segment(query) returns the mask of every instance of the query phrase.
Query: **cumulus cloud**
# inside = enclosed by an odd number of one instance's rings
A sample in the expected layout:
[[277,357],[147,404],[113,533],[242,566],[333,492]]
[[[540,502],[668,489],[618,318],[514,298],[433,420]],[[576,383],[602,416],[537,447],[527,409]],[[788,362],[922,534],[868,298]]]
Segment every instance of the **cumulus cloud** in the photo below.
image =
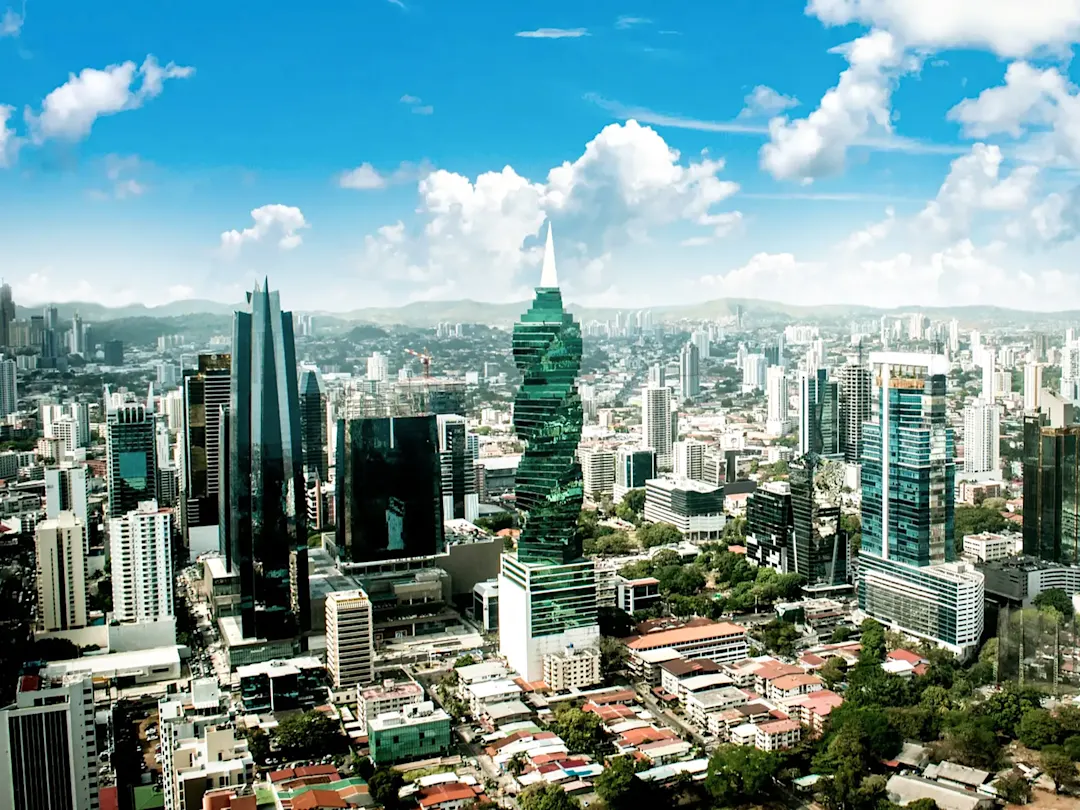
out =
[[799,102],[796,98],[784,95],[770,87],[763,85],[758,85],[745,98],[745,105],[738,117],[742,118],[755,117],[772,117],[780,114],[791,108],[798,106]]
[[809,0],[805,10],[830,26],[859,23],[887,30],[899,38],[906,46],[929,49],[962,48],[985,48],[1005,57],[1021,57],[1044,49],[1063,50],[1080,38],[1080,3],[1075,0],[1045,0],[1029,4],[1018,0]]
[[355,168],[341,173],[337,178],[337,183],[340,187],[357,190],[371,190],[382,189],[392,185],[416,181],[431,172],[431,165],[426,161],[416,164],[406,161],[391,172],[381,173],[371,163],[366,162]]
[[935,199],[927,204],[915,221],[920,233],[951,240],[967,234],[970,228],[973,214],[979,211],[1016,211],[1026,207],[1030,201],[1039,169],[1033,166],[1020,166],[1005,176],[1001,170],[1003,157],[999,146],[976,143],[969,154],[952,161],[950,170]]
[[21,142],[14,130],[8,123],[14,112],[14,108],[7,105],[0,105],[0,168],[7,168],[14,164]]
[[836,86],[825,93],[817,109],[806,118],[793,121],[780,117],[770,121],[770,141],[761,148],[760,157],[762,167],[779,180],[797,180],[807,183],[819,178],[840,173],[844,167],[848,148],[859,142],[872,130],[891,133],[891,92],[895,78],[905,63],[904,54],[893,36],[887,32],[878,30],[831,51],[844,54],[850,67],[842,72]]
[[886,218],[882,221],[871,224],[851,234],[840,246],[841,250],[848,253],[855,253],[878,244],[887,238],[892,232],[896,223],[895,209],[890,206],[885,209]]
[[541,28],[533,30],[525,31],[520,31],[515,34],[516,37],[527,38],[549,39],[576,38],[584,37],[589,35],[587,29],[583,28],[564,29],[562,28]]
[[0,18],[0,38],[5,37],[18,37],[25,23],[26,15],[25,2],[20,13],[9,7]]
[[148,100],[161,94],[166,79],[187,78],[194,74],[194,68],[179,66],[172,62],[162,67],[151,54],[138,66],[131,61],[109,66],[102,70],[87,67],[78,74],[70,74],[67,82],[49,93],[43,101],[40,113],[35,114],[28,107],[25,114],[35,141],[39,143],[50,138],[77,140],[87,136],[98,118],[141,107]]
[[[554,220],[560,267],[578,270],[635,240],[647,240],[651,229],[678,221],[694,224],[706,230],[702,237],[716,238],[739,225],[741,214],[714,210],[738,190],[737,184],[718,178],[725,162],[705,155],[687,162],[653,130],[632,121],[606,126],[575,160],[550,169],[544,182],[531,181],[508,166],[497,172],[485,172],[474,179],[446,170],[436,170],[420,180],[418,212],[423,222],[421,234],[410,234],[403,223],[389,225],[366,239],[364,265],[392,278],[434,287],[452,282],[456,294],[506,300],[522,295],[535,281],[527,271],[535,271],[542,252],[537,236],[546,217]],[[597,264],[589,272],[596,276]]]
[[251,215],[254,225],[241,231],[232,230],[221,233],[221,249],[228,254],[235,255],[245,243],[262,241],[269,236],[278,237],[277,246],[284,251],[296,248],[303,242],[298,231],[310,227],[300,209],[296,207],[279,204],[271,204],[252,210]]

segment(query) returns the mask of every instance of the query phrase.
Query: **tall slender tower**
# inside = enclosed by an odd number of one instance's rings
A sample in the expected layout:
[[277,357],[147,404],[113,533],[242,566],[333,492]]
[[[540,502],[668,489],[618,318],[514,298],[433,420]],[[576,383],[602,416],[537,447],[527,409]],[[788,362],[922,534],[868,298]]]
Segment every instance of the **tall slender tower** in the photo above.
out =
[[245,638],[285,639],[310,628],[310,598],[308,589],[306,509],[293,324],[291,313],[281,311],[278,291],[269,291],[268,285],[261,289],[258,284],[248,296],[249,310],[236,312],[234,318],[231,392],[226,433],[229,442],[228,517],[230,522],[225,534],[226,558],[240,578],[242,632]]
[[328,446],[327,397],[321,377],[317,369],[305,368],[300,378],[299,390],[300,404],[300,421],[305,472],[309,481],[316,478],[321,482],[326,482],[328,475]]
[[516,553],[503,555],[499,594],[500,650],[514,668],[529,682],[542,679],[546,666],[564,660],[567,648],[597,647],[599,640],[594,564],[584,558],[576,524],[583,500],[583,473],[575,457],[582,430],[582,409],[576,385],[582,354],[581,326],[564,309],[557,278],[552,232],[549,226],[541,279],[533,305],[513,330],[513,356],[524,377],[513,406],[515,429],[527,447],[517,472],[516,501],[522,515],[522,529]]
[[221,411],[229,406],[231,379],[231,358],[229,354],[201,354],[198,358],[198,368],[184,373],[182,394],[183,398],[182,419],[183,488],[184,494],[182,514],[183,529],[186,534],[191,527],[212,526],[219,524],[218,496],[220,481],[219,471]]
[[7,347],[12,346],[13,340],[12,328],[16,317],[16,310],[11,286],[4,282],[0,287],[0,346]]

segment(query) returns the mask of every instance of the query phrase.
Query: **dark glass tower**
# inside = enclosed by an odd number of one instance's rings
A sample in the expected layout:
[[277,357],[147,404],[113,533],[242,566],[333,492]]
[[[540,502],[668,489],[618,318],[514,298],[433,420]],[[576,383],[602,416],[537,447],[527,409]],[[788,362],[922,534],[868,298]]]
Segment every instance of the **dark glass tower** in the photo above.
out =
[[184,404],[183,446],[184,456],[184,527],[217,525],[219,521],[219,469],[221,410],[230,404],[231,359],[229,354],[198,355],[198,370],[187,370],[183,382]]
[[583,481],[581,468],[575,457],[582,431],[583,412],[576,384],[582,357],[582,338],[579,324],[563,308],[561,292],[554,281],[542,277],[533,305],[513,328],[513,358],[523,377],[514,404],[513,418],[516,432],[526,448],[518,468],[515,489],[518,509],[523,513],[523,524],[518,543],[518,560],[527,563],[566,563],[582,558],[582,547],[575,528],[583,500]]
[[229,445],[229,526],[225,536],[227,558],[240,577],[242,631],[245,638],[287,638],[310,628],[307,552],[306,509],[298,391],[292,316],[280,309],[279,293],[257,286],[248,297],[249,311],[236,311],[234,318],[231,392],[226,433]]
[[746,520],[747,555],[759,565],[773,567],[781,571],[789,571],[792,540],[792,497],[791,488],[786,481],[761,484],[747,500]]
[[828,369],[819,369],[814,372],[804,375],[801,382],[800,401],[800,450],[803,454],[812,453],[825,456],[834,456],[841,452],[839,392],[838,382],[828,380]]
[[805,587],[810,590],[846,585],[848,558],[847,538],[841,527],[841,492],[844,480],[843,464],[811,454],[798,459],[790,464],[790,477],[793,531],[793,571],[806,577]]
[[320,482],[326,482],[328,474],[327,438],[327,398],[320,375],[315,369],[305,369],[300,378],[299,392],[302,445],[305,471],[308,481],[317,477]]
[[1069,424],[1053,425],[1044,414],[1024,417],[1023,493],[1024,497],[1023,530],[1024,553],[1048,561],[1070,565],[1080,565],[1080,425]]
[[433,555],[445,549],[440,483],[441,473],[435,415],[413,417],[360,419],[338,422],[336,473],[337,478],[336,541],[340,558],[350,563]]
[[157,470],[158,466],[155,415],[152,407],[153,397],[151,390],[146,404],[130,402],[114,407],[110,403],[110,392],[106,386],[105,393],[107,433],[108,485],[108,512],[111,517],[122,516],[137,508],[140,502],[157,499]]

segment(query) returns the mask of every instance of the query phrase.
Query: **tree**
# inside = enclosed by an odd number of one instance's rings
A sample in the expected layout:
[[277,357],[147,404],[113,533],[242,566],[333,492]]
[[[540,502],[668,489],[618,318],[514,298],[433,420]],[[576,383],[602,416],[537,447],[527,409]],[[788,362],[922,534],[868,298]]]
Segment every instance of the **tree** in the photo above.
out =
[[518,802],[522,810],[579,810],[580,806],[579,802],[564,791],[559,785],[545,783],[530,788],[518,796]]
[[1009,528],[1009,523],[1000,512],[983,506],[958,506],[955,510],[955,536],[961,537],[971,534],[978,534],[984,532],[992,532],[999,533]]
[[837,626],[833,631],[830,638],[830,643],[836,644],[845,642],[852,638],[855,634],[855,632],[852,628],[845,626]]
[[627,656],[627,648],[619,639],[603,635],[600,640],[601,666],[602,674],[605,680],[612,680],[622,668]]
[[879,663],[883,661],[886,653],[884,627],[873,618],[867,618],[860,624],[861,638],[860,664],[867,663]]
[[399,792],[404,785],[404,779],[399,772],[391,768],[378,768],[368,781],[369,793],[374,801],[388,810],[398,810],[401,806]]
[[704,576],[693,566],[672,565],[663,567],[654,574],[659,581],[659,589],[664,595],[679,594],[686,596],[693,596],[705,586]]
[[637,538],[642,547],[647,549],[652,547],[675,544],[682,540],[682,536],[677,527],[671,523],[658,523],[646,524],[637,529]]
[[1044,749],[1040,755],[1040,763],[1044,772],[1051,778],[1055,786],[1055,793],[1060,793],[1062,789],[1071,789],[1078,784],[1076,765],[1065,753],[1060,747],[1052,746]]
[[1050,712],[1044,709],[1034,709],[1025,713],[1021,720],[1019,731],[1019,739],[1025,746],[1038,750],[1055,743],[1058,739],[1060,730],[1057,721]]
[[1066,738],[1062,744],[1062,747],[1067,756],[1074,761],[1080,761],[1080,735],[1073,735]]
[[759,801],[766,796],[782,763],[782,759],[773,752],[762,751],[750,746],[722,745],[710,757],[705,785],[708,791],[718,804],[725,805],[751,803]]
[[1032,788],[1026,777],[1015,769],[991,783],[997,791],[999,797],[1009,804],[1027,804],[1032,798]]
[[1027,712],[1041,707],[1042,696],[1035,690],[1022,688],[1010,682],[1002,690],[991,695],[979,708],[980,713],[989,719],[995,732],[1006,735],[1011,738],[1015,737],[1023,717]]
[[610,810],[632,810],[642,804],[640,792],[644,784],[636,777],[634,760],[628,756],[620,756],[609,760],[605,768],[595,779],[594,786],[598,796]]
[[646,493],[645,489],[633,489],[628,491],[620,502],[616,507],[615,511],[617,516],[622,519],[636,524],[640,522],[640,516],[644,508]]
[[941,750],[942,756],[970,767],[994,769],[1001,755],[1001,747],[993,726],[993,722],[989,718],[964,715],[962,719],[946,731]]
[[256,727],[250,730],[244,735],[248,742],[248,748],[254,760],[258,763],[264,763],[270,755],[270,739],[268,734],[260,728]]
[[507,768],[508,772],[515,776],[519,776],[524,770],[527,760],[524,752],[517,752],[508,760],[506,768]]
[[598,607],[598,623],[601,635],[619,638],[623,638],[630,635],[634,632],[634,624],[629,614],[617,607],[602,606]]
[[339,747],[342,740],[337,723],[323,713],[316,711],[310,711],[300,715],[292,715],[280,721],[274,732],[277,745],[290,758],[311,758],[335,751]]
[[469,654],[465,654],[460,656],[455,660],[454,669],[460,668],[462,667],[475,665],[477,662],[473,656]]
[[602,761],[610,745],[601,720],[597,714],[583,711],[579,708],[561,703],[555,710],[554,720],[551,725],[553,731],[561,737],[571,753],[589,753],[596,761]]
[[817,673],[818,676],[822,678],[828,688],[833,689],[845,679],[847,666],[845,660],[838,655],[828,659]]
[[1071,619],[1075,613],[1071,599],[1063,589],[1054,588],[1039,593],[1033,600],[1033,604],[1041,610],[1051,609],[1057,611],[1063,619]]
[[794,624],[774,619],[759,629],[760,636],[768,651],[781,655],[793,657],[795,650],[795,643],[800,636]]
[[80,649],[75,643],[67,639],[59,638],[41,638],[34,643],[31,654],[34,660],[45,661],[55,661],[75,659],[80,658]]
[[585,553],[603,556],[615,556],[628,554],[633,550],[633,546],[627,533],[622,531],[617,531],[600,535],[592,539],[585,541]]

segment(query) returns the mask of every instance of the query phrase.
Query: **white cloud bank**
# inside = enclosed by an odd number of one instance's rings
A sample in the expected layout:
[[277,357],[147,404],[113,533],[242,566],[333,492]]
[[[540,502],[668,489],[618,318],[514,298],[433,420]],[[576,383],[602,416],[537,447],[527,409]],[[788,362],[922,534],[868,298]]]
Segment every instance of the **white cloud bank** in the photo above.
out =
[[279,236],[277,246],[283,250],[291,250],[302,244],[302,238],[298,231],[310,227],[300,209],[296,207],[279,204],[270,204],[252,210],[251,215],[254,225],[241,231],[229,230],[221,234],[221,250],[228,255],[236,255],[245,243],[260,242],[270,236]]

